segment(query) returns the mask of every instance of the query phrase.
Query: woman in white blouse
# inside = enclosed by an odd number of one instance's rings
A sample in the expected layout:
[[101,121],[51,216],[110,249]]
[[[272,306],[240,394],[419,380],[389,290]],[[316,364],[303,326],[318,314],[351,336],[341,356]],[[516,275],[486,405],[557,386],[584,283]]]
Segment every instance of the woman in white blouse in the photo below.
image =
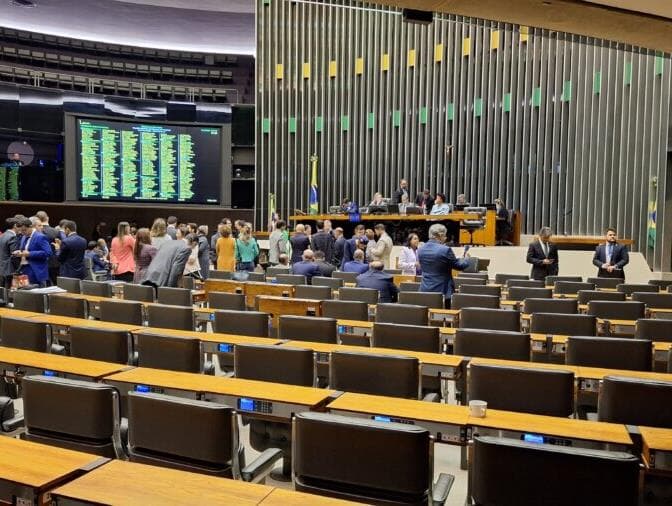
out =
[[406,244],[401,250],[398,260],[398,266],[402,271],[402,275],[417,275],[421,274],[419,261],[418,260],[418,247],[420,242],[417,234],[411,233],[408,237]]

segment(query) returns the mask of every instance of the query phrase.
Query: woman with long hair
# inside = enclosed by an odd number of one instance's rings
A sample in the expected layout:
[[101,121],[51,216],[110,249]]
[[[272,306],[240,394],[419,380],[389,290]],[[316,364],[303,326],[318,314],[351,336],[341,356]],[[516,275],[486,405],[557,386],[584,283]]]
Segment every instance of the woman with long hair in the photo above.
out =
[[217,270],[231,272],[235,271],[236,264],[235,255],[235,245],[236,241],[232,236],[232,229],[230,225],[224,225],[221,232],[221,236],[216,243],[216,254],[217,260],[216,262]]
[[414,233],[410,233],[404,246],[402,248],[398,260],[398,266],[402,271],[402,275],[417,275],[421,274],[419,261],[418,258],[419,236]]
[[167,234],[167,228],[166,221],[162,218],[156,218],[152,226],[150,234],[151,234],[151,241],[152,245],[158,249],[160,249],[161,245],[173,239],[171,236]]
[[259,250],[257,242],[251,235],[251,227],[249,224],[245,224],[242,228],[239,236],[235,241],[235,249],[236,267],[238,271],[246,271],[250,272],[254,271],[255,265],[255,258],[259,255]]
[[190,233],[185,236],[184,239],[191,251],[183,272],[183,276],[189,276],[202,280],[200,264],[198,256],[198,239],[196,235]]
[[145,275],[147,268],[158,251],[151,243],[151,239],[150,230],[147,228],[139,228],[136,233],[136,241],[134,249],[134,256],[136,267],[133,282],[136,283],[141,283]]
[[124,281],[129,283],[133,281],[135,269],[135,263],[133,254],[135,246],[135,239],[130,234],[130,223],[123,221],[118,223],[117,234],[112,240],[110,250],[110,261],[112,265],[112,271],[114,279]]

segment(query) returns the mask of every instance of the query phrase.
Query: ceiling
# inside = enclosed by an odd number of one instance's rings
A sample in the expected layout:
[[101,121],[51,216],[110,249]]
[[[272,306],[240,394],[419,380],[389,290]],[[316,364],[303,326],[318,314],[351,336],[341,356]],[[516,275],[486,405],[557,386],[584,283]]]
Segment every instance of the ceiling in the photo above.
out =
[[197,52],[253,55],[255,51],[254,0],[128,0],[32,0],[37,6],[33,8],[17,7],[9,0],[0,0],[0,26],[65,37],[151,48]]

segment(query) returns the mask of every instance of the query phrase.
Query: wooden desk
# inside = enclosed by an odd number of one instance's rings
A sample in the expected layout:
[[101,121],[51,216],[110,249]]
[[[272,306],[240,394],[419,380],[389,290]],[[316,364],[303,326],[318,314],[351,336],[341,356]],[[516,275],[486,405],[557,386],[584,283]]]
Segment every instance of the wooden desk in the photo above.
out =
[[[552,242],[560,249],[567,249],[594,250],[599,244],[603,244],[605,241],[604,237],[600,236],[589,236],[567,235],[554,235]],[[617,243],[631,246],[635,243],[633,239],[618,239]]]
[[[320,410],[336,392],[330,390],[232,378],[229,378],[145,368],[138,368],[105,377],[105,382],[116,385],[121,393],[134,389],[140,384],[158,393],[185,394],[192,397],[203,397],[208,400],[224,403],[235,408],[240,412],[266,418],[289,420],[293,413],[309,410]],[[241,399],[256,401],[253,409],[249,410],[240,404]]]
[[35,443],[9,437],[0,437],[0,502],[6,502],[10,504],[17,504],[17,499],[23,504],[50,504],[49,498],[43,495],[55,487],[105,463],[108,459],[88,454]]
[[362,504],[342,500],[284,489],[278,488],[274,488],[272,492],[259,504],[262,506],[332,506]]
[[204,281],[204,291],[206,295],[210,292],[238,293],[243,294],[245,289],[246,282],[234,280],[229,280],[213,279],[211,278]]
[[257,308],[256,302],[257,296],[274,296],[284,298],[286,299],[294,297],[294,285],[257,282],[248,282],[245,286],[246,303],[248,307]]
[[345,393],[337,399],[329,403],[327,407],[330,412],[350,416],[357,416],[369,419],[408,423],[421,425],[429,430],[438,442],[464,445],[467,441],[467,435],[468,407],[455,405],[396,398],[353,393]]
[[672,429],[655,428],[647,427],[638,427],[642,438],[643,445],[642,458],[648,470],[654,470],[668,473],[672,472]]
[[138,325],[133,325],[81,318],[47,314],[41,314],[37,313],[30,319],[54,326],[68,328],[74,326],[97,328],[120,331],[131,332],[144,328]]
[[53,491],[52,496],[57,499],[65,499],[98,504],[141,504],[147,506],[210,504],[228,504],[257,505],[273,491],[272,487],[201,474],[117,460],[113,460],[89,473]]
[[[131,332],[134,334],[159,334],[177,337],[191,338],[198,339],[203,342],[205,353],[230,353],[234,350],[230,349],[228,345],[250,344],[253,345],[276,345],[282,342],[282,340],[271,338],[266,338],[236,335],[219,333],[209,333],[193,331],[186,331],[171,329],[163,329],[148,327],[144,327]],[[220,345],[225,345],[221,349]]]
[[43,315],[43,313],[34,312],[11,308],[3,307],[0,310],[0,318],[5,317],[31,318],[30,317]]
[[[256,298],[256,311],[266,312],[270,314],[273,328],[278,328],[279,316],[284,315],[311,316],[321,316],[321,301],[316,299],[309,299],[291,298],[280,296],[257,295]],[[290,286],[288,285],[274,285],[277,286]]]
[[469,363],[469,366],[474,365],[487,365],[533,369],[559,370],[572,372],[577,377],[581,369],[577,366],[536,362],[528,362],[507,360],[483,358],[474,357]]
[[577,366],[578,370],[577,377],[583,380],[602,380],[607,376],[620,376],[645,380],[672,382],[672,374],[640,371],[611,369]]
[[609,319],[597,318],[598,334],[601,332],[604,333],[608,322],[608,332],[614,334],[634,335],[635,332],[636,320]]

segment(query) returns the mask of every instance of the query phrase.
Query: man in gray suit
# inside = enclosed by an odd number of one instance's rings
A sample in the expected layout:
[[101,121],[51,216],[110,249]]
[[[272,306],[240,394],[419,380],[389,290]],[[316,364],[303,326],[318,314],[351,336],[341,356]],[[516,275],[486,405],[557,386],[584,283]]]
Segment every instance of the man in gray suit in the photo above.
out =
[[15,273],[17,266],[13,252],[19,249],[20,243],[18,220],[14,218],[8,218],[5,222],[5,230],[0,239],[0,278],[2,285],[0,285],[10,289],[13,275]]
[[165,286],[170,287],[178,287],[178,282],[181,278],[188,259],[191,253],[191,249],[182,241],[168,241],[161,247],[148,267],[145,276],[140,283],[157,287]]

